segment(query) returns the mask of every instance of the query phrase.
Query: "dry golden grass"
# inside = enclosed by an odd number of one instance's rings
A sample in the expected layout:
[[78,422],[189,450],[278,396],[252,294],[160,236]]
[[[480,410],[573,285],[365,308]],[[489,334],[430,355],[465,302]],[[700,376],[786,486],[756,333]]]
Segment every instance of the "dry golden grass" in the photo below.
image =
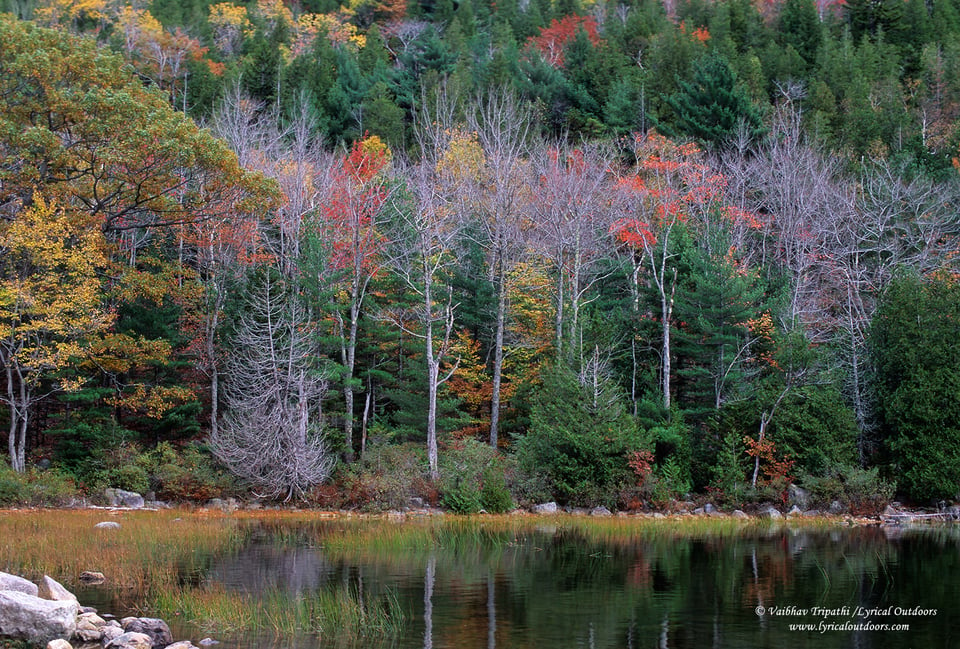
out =
[[[33,579],[48,574],[69,587],[78,583],[80,573],[86,570],[103,572],[112,588],[135,590],[144,594],[149,589],[172,585],[178,572],[197,564],[212,554],[228,551],[243,544],[243,535],[236,519],[222,514],[185,512],[176,510],[146,511],[71,510],[15,510],[0,512],[0,570]],[[121,525],[120,529],[98,529],[94,526],[100,521],[115,521]]]

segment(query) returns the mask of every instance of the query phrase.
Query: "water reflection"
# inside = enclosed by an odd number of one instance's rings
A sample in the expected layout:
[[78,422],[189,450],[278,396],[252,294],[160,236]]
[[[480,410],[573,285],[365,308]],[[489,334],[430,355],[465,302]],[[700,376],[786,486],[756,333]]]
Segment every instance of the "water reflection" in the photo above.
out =
[[[960,537],[954,527],[897,531],[876,527],[818,530],[783,527],[751,528],[738,534],[685,534],[665,529],[599,531],[572,520],[546,526],[506,523],[448,529],[443,522],[408,523],[388,529],[331,523],[317,524],[272,538],[264,534],[240,553],[213,561],[202,582],[253,593],[282,589],[294,595],[347,587],[374,597],[390,592],[398,596],[409,622],[393,646],[412,649],[564,647],[619,648],[625,647],[698,648],[806,647],[879,649],[907,647],[951,647],[960,630],[952,609],[960,593],[956,572],[960,549]],[[220,647],[324,647],[316,638],[226,638]],[[865,624],[909,624],[909,630],[867,630]],[[889,610],[890,615],[857,616],[858,610]],[[916,607],[937,613],[916,614]],[[812,625],[806,630],[795,629],[796,624]]]

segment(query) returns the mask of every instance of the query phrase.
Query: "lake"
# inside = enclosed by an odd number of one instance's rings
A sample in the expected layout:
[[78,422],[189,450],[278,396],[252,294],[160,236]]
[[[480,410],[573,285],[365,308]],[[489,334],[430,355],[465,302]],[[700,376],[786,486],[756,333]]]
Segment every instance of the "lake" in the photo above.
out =
[[[415,520],[240,520],[244,541],[228,552],[192,563],[178,577],[183,599],[166,601],[159,612],[171,622],[175,637],[217,637],[220,649],[348,647],[484,648],[779,647],[935,648],[960,646],[960,619],[952,609],[960,594],[960,528],[949,525],[910,528],[813,524],[740,523],[732,519],[710,520],[593,519],[563,516],[548,518],[518,516],[483,518],[434,517]],[[400,629],[377,635],[339,634],[328,626],[319,633],[300,633],[278,622],[233,632],[200,622],[191,597],[204,592],[249,603],[266,597],[287,609],[331,591],[345,593],[372,608],[386,602],[404,618]],[[107,587],[82,589],[81,602],[94,600],[103,607],[124,606]]]

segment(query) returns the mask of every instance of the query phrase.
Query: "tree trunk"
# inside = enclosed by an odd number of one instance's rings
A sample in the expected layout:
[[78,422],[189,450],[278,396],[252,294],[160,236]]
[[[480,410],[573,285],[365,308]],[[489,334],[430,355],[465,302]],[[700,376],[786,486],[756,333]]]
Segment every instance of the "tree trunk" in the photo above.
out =
[[214,338],[218,324],[218,306],[214,305],[214,312],[210,318],[208,335],[206,337],[207,354],[210,365],[210,387],[211,407],[210,424],[211,436],[215,438],[218,434],[219,402],[219,374],[217,366],[215,343]]
[[501,272],[501,277],[498,300],[494,352],[494,359],[492,379],[490,445],[496,449],[498,445],[498,432],[500,409],[503,359],[504,333],[506,317],[506,304],[507,300],[505,283],[506,279]]

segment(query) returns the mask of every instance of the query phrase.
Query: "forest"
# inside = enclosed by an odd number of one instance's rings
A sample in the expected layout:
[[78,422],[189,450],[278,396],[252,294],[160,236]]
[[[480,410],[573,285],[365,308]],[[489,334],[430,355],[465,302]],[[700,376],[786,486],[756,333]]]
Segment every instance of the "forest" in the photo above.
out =
[[801,485],[816,503],[867,512],[895,497],[923,505],[960,498],[960,289],[956,267],[960,226],[960,0],[308,0],[211,3],[207,0],[0,0],[0,125],[0,416],[8,425],[8,466],[0,468],[0,503],[45,504],[117,486],[181,502],[233,495],[372,510],[404,507],[414,498],[464,513],[553,500],[568,506],[637,510],[694,498],[725,506],[786,501],[789,484]]

